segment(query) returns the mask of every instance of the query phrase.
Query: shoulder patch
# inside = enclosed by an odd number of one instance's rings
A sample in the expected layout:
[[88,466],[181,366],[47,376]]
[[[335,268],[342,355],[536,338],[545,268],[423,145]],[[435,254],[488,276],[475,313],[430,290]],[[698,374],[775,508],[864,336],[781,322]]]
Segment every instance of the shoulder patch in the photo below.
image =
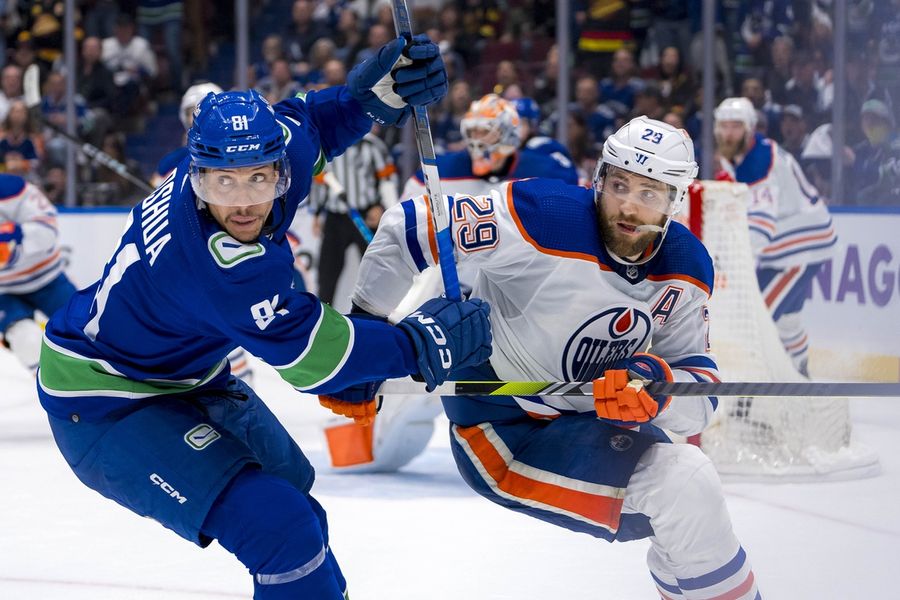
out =
[[247,244],[240,242],[224,232],[217,232],[208,239],[208,247],[216,263],[223,268],[231,268],[244,261],[265,254],[265,248],[261,243]]

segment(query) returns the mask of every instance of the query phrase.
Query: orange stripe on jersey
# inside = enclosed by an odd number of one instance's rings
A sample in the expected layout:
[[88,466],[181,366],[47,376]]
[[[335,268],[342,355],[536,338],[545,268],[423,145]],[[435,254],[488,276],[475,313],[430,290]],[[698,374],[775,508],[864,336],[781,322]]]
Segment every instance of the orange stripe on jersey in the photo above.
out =
[[384,179],[389,177],[398,171],[394,164],[390,164],[375,172],[378,179]]
[[423,199],[425,203],[427,226],[427,234],[429,242],[429,245],[433,261],[433,264],[437,265],[439,263],[433,217],[428,196],[424,194]]
[[693,285],[704,291],[709,297],[710,293],[710,288],[703,282],[690,276],[682,274],[664,274],[662,275],[647,275],[647,279],[654,281],[665,281],[673,279],[684,281]]
[[0,282],[3,282],[19,278],[19,277],[33,273],[50,264],[60,257],[60,252],[58,249],[53,255],[28,269],[23,271],[18,271],[4,276],[0,276]]
[[513,188],[513,184],[508,184],[507,189],[507,204],[511,215],[522,237],[531,245],[540,252],[551,255],[588,261],[599,265],[601,269],[611,271],[611,269],[602,264],[597,257],[584,253],[559,250],[545,248],[537,243],[529,234],[523,224],[515,208],[512,192]]
[[324,171],[313,176],[313,180],[316,184],[325,185],[325,178]]
[[703,376],[707,378],[713,382],[722,382],[712,371],[705,369],[694,367],[675,367],[676,370],[683,370],[688,372],[697,374]]
[[789,269],[772,290],[766,295],[765,302],[767,307],[771,307],[778,296],[783,290],[799,273],[801,267],[794,267]]
[[814,241],[823,240],[833,236],[834,232],[833,228],[829,228],[828,231],[799,238],[792,239],[766,247],[764,251],[767,254],[789,247],[793,245],[798,245]]
[[622,499],[588,492],[566,487],[562,481],[557,485],[538,480],[512,470],[500,453],[491,442],[480,426],[465,427],[455,426],[456,433],[465,440],[493,482],[488,482],[493,487],[515,498],[541,503],[544,510],[560,509],[571,516],[576,515],[593,524],[601,526],[615,532],[618,528],[625,490],[620,488]]

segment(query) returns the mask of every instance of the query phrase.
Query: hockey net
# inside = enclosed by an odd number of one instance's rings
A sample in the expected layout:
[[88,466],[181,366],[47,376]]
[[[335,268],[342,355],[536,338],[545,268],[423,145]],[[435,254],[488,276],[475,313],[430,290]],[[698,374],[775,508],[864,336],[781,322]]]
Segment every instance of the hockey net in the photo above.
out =
[[[877,474],[878,457],[853,441],[848,399],[825,397],[782,398],[778,397],[721,397],[714,421],[701,437],[701,446],[714,462],[720,474],[726,479],[798,481],[858,478]],[[700,237],[710,252],[716,272],[714,293],[710,303],[710,345],[724,379],[730,381],[803,381],[785,350],[758,287],[749,236],[746,210],[749,192],[745,184],[714,181],[705,181],[692,187],[688,217],[692,231]]]

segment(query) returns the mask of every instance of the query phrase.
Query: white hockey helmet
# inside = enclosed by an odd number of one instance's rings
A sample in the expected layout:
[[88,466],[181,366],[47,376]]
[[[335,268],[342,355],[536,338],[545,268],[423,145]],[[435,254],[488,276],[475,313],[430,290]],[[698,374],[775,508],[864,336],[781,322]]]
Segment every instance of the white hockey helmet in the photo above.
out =
[[670,217],[680,211],[684,204],[688,188],[697,176],[698,168],[695,158],[692,140],[683,129],[677,129],[667,123],[641,116],[631,120],[605,141],[601,158],[597,164],[593,179],[593,186],[596,192],[601,192],[601,181],[609,165],[668,184],[671,190],[668,205],[660,211]]
[[186,131],[191,128],[191,116],[194,110],[200,102],[211,92],[218,94],[223,91],[219,86],[213,83],[200,83],[192,86],[187,89],[182,98],[180,106],[179,117]]
[[[473,102],[461,122],[461,133],[472,159],[473,171],[476,175],[484,175],[496,169],[506,158],[517,150],[521,141],[520,118],[513,103],[495,94],[488,94]],[[475,136],[476,132],[486,132]]]
[[714,111],[714,118],[716,122],[725,121],[738,121],[744,123],[747,129],[751,133],[755,131],[757,123],[757,114],[755,109],[750,100],[744,97],[731,97],[722,101]]

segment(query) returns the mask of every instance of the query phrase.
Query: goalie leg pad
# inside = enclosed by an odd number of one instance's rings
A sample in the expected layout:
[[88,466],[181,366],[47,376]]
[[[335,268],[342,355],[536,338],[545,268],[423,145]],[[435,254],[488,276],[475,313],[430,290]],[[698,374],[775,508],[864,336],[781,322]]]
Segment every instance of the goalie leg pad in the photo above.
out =
[[442,411],[439,397],[421,396],[401,399],[394,398],[384,402],[372,426],[361,426],[343,419],[333,422],[325,427],[325,434],[332,465],[337,472],[360,473],[395,472],[413,460],[424,451],[434,432],[434,418]]
[[11,351],[28,370],[35,374],[39,363],[41,344],[43,333],[42,328],[32,318],[18,320],[10,326],[5,333],[5,339]]
[[292,598],[320,598],[324,600],[339,600],[344,598],[345,584],[340,573],[332,567],[337,564],[330,555],[324,524],[324,511],[309,497],[283,479],[252,469],[241,472],[222,493],[213,505],[203,527],[204,534],[217,539],[221,545],[236,556],[254,576],[254,597],[258,600],[278,600]]

